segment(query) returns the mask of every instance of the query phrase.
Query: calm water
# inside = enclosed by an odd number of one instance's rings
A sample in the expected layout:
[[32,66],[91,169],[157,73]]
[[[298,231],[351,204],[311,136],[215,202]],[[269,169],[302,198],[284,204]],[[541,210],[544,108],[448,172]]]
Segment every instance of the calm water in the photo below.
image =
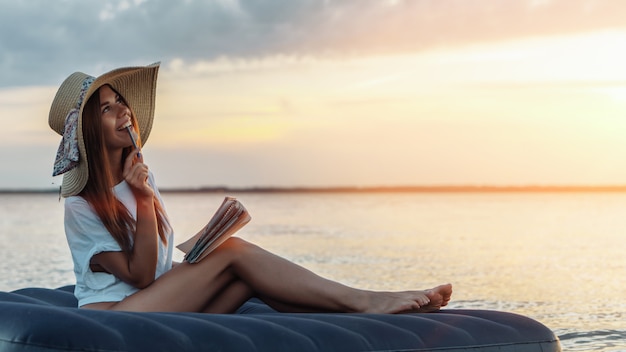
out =
[[[513,194],[443,194],[237,194],[253,216],[252,222],[241,231],[240,236],[328,277],[356,287],[382,290],[430,287],[443,282],[452,282],[455,288],[451,308],[497,309],[527,315],[545,324],[559,336],[565,351],[626,351],[626,194]],[[8,291],[28,286],[55,287],[72,283],[73,278],[70,255],[66,247],[62,224],[62,205],[53,194],[36,195],[0,195],[0,290]],[[220,194],[164,194],[166,206],[176,230],[178,243],[193,234],[207,221],[225,196]]]

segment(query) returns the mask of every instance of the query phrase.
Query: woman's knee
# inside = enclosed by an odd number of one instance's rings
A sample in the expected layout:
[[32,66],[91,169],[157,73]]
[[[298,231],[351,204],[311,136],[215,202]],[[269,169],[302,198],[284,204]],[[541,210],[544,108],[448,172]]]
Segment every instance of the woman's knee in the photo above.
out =
[[238,237],[229,237],[223,244],[218,247],[221,251],[227,252],[231,256],[236,257],[240,255],[244,254],[248,251],[257,247],[252,244]]

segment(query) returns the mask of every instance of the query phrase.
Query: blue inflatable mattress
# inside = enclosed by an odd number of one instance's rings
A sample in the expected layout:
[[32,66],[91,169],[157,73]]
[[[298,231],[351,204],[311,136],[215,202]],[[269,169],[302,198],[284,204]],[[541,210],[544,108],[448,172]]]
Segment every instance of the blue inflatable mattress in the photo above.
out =
[[99,311],[76,308],[72,285],[56,289],[28,288],[10,292],[0,292],[0,351],[268,351],[499,351],[561,351],[560,343],[552,331],[537,321],[524,316],[500,311],[445,309],[435,313],[391,315],[375,314],[307,314],[277,313],[260,301],[252,300],[247,302],[234,314],[168,313],[146,313]]

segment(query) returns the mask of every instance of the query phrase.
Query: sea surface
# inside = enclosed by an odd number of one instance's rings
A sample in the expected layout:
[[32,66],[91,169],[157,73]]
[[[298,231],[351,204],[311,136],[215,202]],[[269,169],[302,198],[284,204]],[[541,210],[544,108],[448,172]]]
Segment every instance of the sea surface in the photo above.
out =
[[[426,288],[449,281],[455,286],[450,308],[494,309],[527,315],[549,327],[560,338],[564,351],[626,351],[626,193],[240,193],[235,194],[249,210],[253,219],[238,235],[322,275],[356,287],[380,290]],[[7,291],[33,286],[53,288],[73,283],[72,263],[63,232],[63,206],[56,194],[1,194],[0,202],[0,290]],[[180,242],[195,234],[209,219],[226,194],[217,193],[164,193],[166,207]]]

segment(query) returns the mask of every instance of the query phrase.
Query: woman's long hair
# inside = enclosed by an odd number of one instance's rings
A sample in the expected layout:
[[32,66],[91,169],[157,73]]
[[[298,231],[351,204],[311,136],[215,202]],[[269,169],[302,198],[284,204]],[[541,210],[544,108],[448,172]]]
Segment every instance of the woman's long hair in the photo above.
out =
[[[129,211],[113,194],[114,178],[109,167],[110,163],[107,153],[102,128],[99,93],[97,90],[86,103],[83,110],[82,123],[83,137],[88,158],[88,180],[80,195],[88,201],[106,228],[124,251],[128,254],[132,253],[132,237],[136,227],[136,223]],[[163,242],[167,243],[166,232],[171,229],[163,208],[155,195],[153,200],[156,212],[159,236]],[[131,121],[138,135],[138,144],[141,145],[139,130],[134,114],[130,108],[132,117]],[[123,165],[126,158],[132,150],[132,146],[123,150],[121,164]]]

